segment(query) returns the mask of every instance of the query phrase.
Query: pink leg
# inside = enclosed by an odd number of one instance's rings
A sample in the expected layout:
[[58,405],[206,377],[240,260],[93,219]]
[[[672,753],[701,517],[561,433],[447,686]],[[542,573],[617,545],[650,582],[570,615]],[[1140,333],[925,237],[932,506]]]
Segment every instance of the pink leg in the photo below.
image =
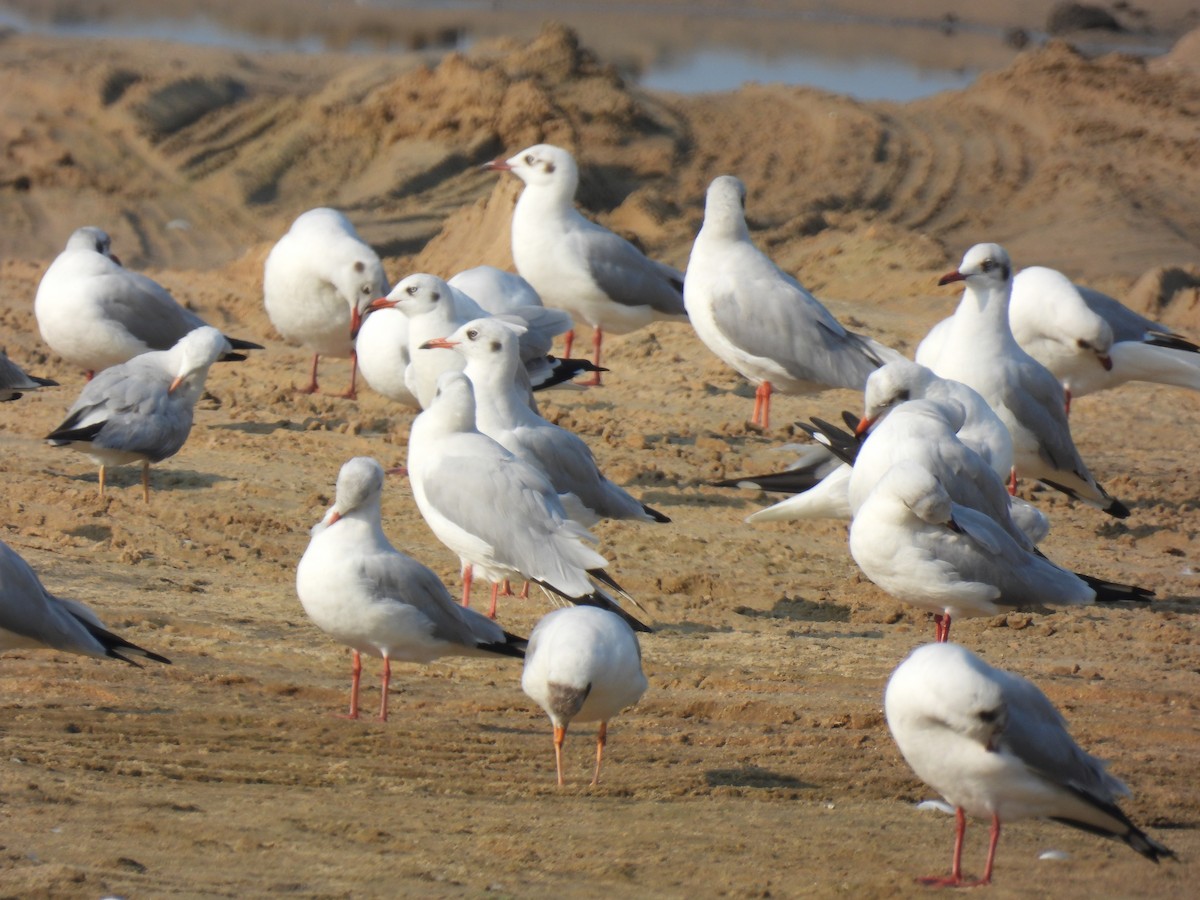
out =
[[95,370],[89,370],[91,369],[85,371],[85,381],[90,381],[94,378],[95,374]]
[[1015,465],[1010,471],[1009,494],[1015,496],[1017,491],[1017,474],[1016,474]]
[[990,884],[992,875],[995,855],[1000,835],[1001,825],[998,815],[994,813],[992,819],[988,854],[984,874],[982,878],[969,886],[982,886]]
[[352,681],[349,713],[344,718],[355,719],[359,718],[359,690],[362,667],[360,653],[356,650],[352,650]]
[[603,754],[606,742],[607,722],[603,720],[599,727],[597,737],[596,766],[592,786],[598,785]]
[[761,426],[765,431],[769,426],[770,399],[773,388],[770,381],[763,381],[756,390],[754,410],[752,415],[751,424]]
[[[598,370],[600,366],[603,333],[601,327],[595,326],[593,334],[594,363]],[[591,379],[577,383],[587,386],[601,386],[601,373],[598,371],[593,374]]]
[[353,350],[351,354],[352,368],[350,383],[347,391],[340,395],[344,399],[356,399],[357,355]]
[[462,571],[463,589],[461,605],[465,607],[469,606],[473,573],[473,566],[469,564],[464,567]]
[[496,617],[497,602],[499,591],[499,583],[492,584],[491,596],[491,600],[488,613],[488,617],[492,619]]
[[520,599],[526,600],[529,598],[530,582],[524,580],[522,590],[520,594]]
[[962,885],[961,860],[966,825],[965,812],[960,808],[956,808],[956,833],[951,876],[933,876],[918,878],[918,882],[926,886],[941,887],[949,887]]
[[312,394],[318,392],[318,382],[317,378],[319,358],[319,354],[314,354],[311,367],[310,382],[308,386],[304,388],[296,388],[297,392],[301,393]]
[[504,579],[501,586],[500,591],[500,596],[513,596],[513,593],[511,589],[511,584],[509,579]]
[[935,615],[935,642],[948,642],[951,623],[951,617],[949,613],[945,613]]
[[574,330],[570,329],[564,336],[564,358],[569,358],[571,355],[571,351],[573,346],[575,335]]
[[558,787],[562,787],[565,783],[563,775],[562,758],[562,749],[565,738],[566,728],[555,725],[553,729],[553,736],[555,755]]
[[386,722],[388,717],[387,713],[388,709],[388,700],[390,680],[390,660],[386,653],[383,657],[383,668],[381,680],[381,698],[379,716],[380,721]]

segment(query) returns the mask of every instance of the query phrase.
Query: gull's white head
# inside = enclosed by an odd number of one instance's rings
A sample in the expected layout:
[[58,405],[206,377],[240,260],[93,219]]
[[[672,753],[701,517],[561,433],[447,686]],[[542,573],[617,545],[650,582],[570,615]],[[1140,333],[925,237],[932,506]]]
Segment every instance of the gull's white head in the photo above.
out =
[[707,189],[703,227],[707,230],[714,230],[731,235],[748,234],[745,218],[746,189],[741,180],[729,174],[716,177]]
[[864,414],[856,430],[859,435],[897,406],[909,400],[923,398],[927,389],[938,378],[930,369],[907,360],[896,360],[877,369],[868,377],[864,395]]
[[340,469],[336,484],[335,502],[332,510],[336,515],[333,521],[369,504],[379,504],[384,482],[384,469],[375,459],[368,457],[356,457],[347,461]]
[[973,740],[994,751],[1007,724],[1008,710],[999,673],[960,645],[949,643],[934,643],[917,648],[893,673],[885,692],[885,710],[889,726],[895,735],[898,729],[945,729]]
[[554,145],[540,144],[528,148],[504,160],[498,160],[485,164],[485,168],[501,171],[511,171],[530,187],[541,188],[554,188],[556,192],[573,198],[579,177],[577,164],[570,152]]
[[992,243],[982,243],[974,246],[966,253],[958,269],[941,277],[938,284],[943,285],[964,280],[973,287],[988,289],[1004,289],[1010,284],[1012,277],[1012,266],[1008,253],[1000,245]]
[[423,416],[433,414],[448,430],[463,432],[475,430],[475,419],[476,405],[473,386],[468,377],[460,371],[449,371],[441,374],[438,378],[434,397]]
[[435,311],[439,311],[448,317],[453,317],[456,311],[452,288],[442,279],[428,273],[416,273],[401,279],[384,300],[378,300],[370,305],[372,309],[381,308],[395,308],[412,317]]
[[111,240],[109,235],[99,227],[93,226],[85,226],[77,229],[71,234],[65,246],[65,250],[75,251],[80,250],[94,252],[112,260],[119,265],[120,261],[111,251]]
[[474,363],[489,367],[511,368],[514,372],[519,358],[518,337],[528,329],[516,323],[493,317],[474,319],[463,325],[447,337],[428,341],[421,347],[453,349],[466,358],[469,366]]
[[172,349],[177,361],[175,377],[168,389],[168,393],[174,393],[185,383],[198,389],[203,383],[209,368],[220,356],[233,351],[230,343],[218,329],[210,326],[202,326],[191,331],[178,340]]

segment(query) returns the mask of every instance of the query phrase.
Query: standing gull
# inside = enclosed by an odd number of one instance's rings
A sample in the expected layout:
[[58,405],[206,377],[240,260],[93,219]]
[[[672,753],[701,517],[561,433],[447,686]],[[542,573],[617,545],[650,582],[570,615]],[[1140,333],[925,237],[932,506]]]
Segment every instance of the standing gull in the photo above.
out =
[[521,683],[523,691],[546,711],[552,723],[558,786],[564,786],[562,751],[566,730],[571,722],[599,721],[595,769],[592,785],[598,784],[606,739],[608,721],[622,710],[637,703],[649,685],[643,672],[640,647],[635,633],[620,617],[606,610],[592,607],[571,607],[552,611],[538,623],[530,637]]
[[381,526],[381,496],[385,472],[376,460],[357,456],[343,465],[337,478],[335,503],[313,529],[309,545],[297,568],[297,593],[307,614],[320,628],[352,649],[352,680],[349,718],[358,718],[361,652],[383,658],[379,720],[387,720],[391,660],[426,663],[446,655],[523,657],[525,641],[475,611],[457,605],[434,571],[392,547]]
[[201,396],[209,367],[230,348],[227,339],[216,329],[207,325],[185,334],[171,350],[147,352],[119,365],[109,367],[87,383],[65,419],[46,439],[54,446],[70,446],[87,454],[99,467],[99,493],[104,494],[106,467],[141,462],[144,500],[149,503],[149,464],[171,457],[184,446],[192,425],[195,402]]
[[777,389],[786,393],[806,393],[832,388],[863,389],[870,372],[900,355],[872,340],[846,330],[819,301],[763,254],[751,241],[744,214],[745,188],[737,178],[728,175],[715,178],[708,188],[703,226],[695,239],[683,287],[687,311],[699,338],[721,359],[757,386],[752,422],[768,428],[771,393]]
[[369,303],[388,292],[388,282],[377,253],[359,237],[351,222],[340,212],[327,208],[316,208],[301,214],[272,249],[265,262],[263,287],[265,308],[273,325],[286,339],[311,348],[313,355],[310,383],[300,391],[311,394],[318,390],[317,371],[320,356],[352,359],[351,382],[343,397],[356,397],[357,360],[353,341]]
[[[40,280],[35,300],[35,314],[41,335],[50,348],[67,361],[84,369],[89,379],[102,370],[146,352],[169,350],[187,333],[206,325],[205,321],[179,304],[158,282],[123,267],[110,250],[110,237],[99,228],[88,226],[76,230]],[[231,337],[223,358],[237,360],[246,358],[232,350],[262,349],[261,345]]]
[[[512,172],[525,183],[515,208],[512,223],[512,255],[519,274],[530,283],[546,305],[567,310],[577,322],[584,321],[594,329],[594,365],[600,368],[603,332],[624,334],[645,326],[655,319],[681,319],[687,315],[682,297],[683,275],[673,268],[649,259],[629,242],[578,213],[573,202],[579,179],[578,165],[568,150],[540,143],[509,158],[485,164],[487,168]],[[574,331],[568,333],[564,356],[570,357]],[[590,384],[600,385],[599,370]]]
[[0,542],[0,651],[14,649],[45,648],[102,658],[113,658],[140,667],[130,656],[137,656],[170,665],[170,660],[136,645],[107,630],[93,611],[80,602],[56,596],[48,591],[28,563],[5,543]]
[[602,475],[588,446],[580,437],[550,422],[531,409],[515,378],[519,364],[516,329],[498,318],[469,321],[447,338],[426,342],[425,347],[450,348],[461,354],[466,360],[465,374],[471,379],[476,399],[476,427],[485,435],[490,436],[514,455],[541,470],[550,480],[571,516],[587,528],[604,518],[670,522],[665,515],[646,506]]
[[977,244],[966,253],[958,269],[943,276],[938,284],[965,283],[963,298],[948,325],[939,330],[936,343],[919,346],[916,359],[943,377],[962,381],[979,392],[1008,427],[1012,437],[1015,463],[1012,475],[1012,490],[1018,475],[1037,479],[1077,500],[1096,507],[1117,518],[1127,518],[1129,510],[1099,486],[1080,457],[1072,439],[1064,405],[1062,387],[1052,373],[1022,349],[1015,340],[1008,320],[1013,271],[1007,252],[997,244]]
[[12,401],[20,398],[24,392],[35,391],[43,387],[59,385],[56,381],[26,374],[23,370],[9,359],[5,351],[0,350],[0,402]]
[[492,583],[490,615],[494,615],[500,582],[519,578],[534,582],[576,604],[609,607],[639,631],[650,630],[616,603],[593,579],[628,597],[604,570],[608,562],[590,546],[597,538],[567,515],[555,489],[542,472],[519,459],[476,428],[474,396],[470,380],[460,371],[441,375],[432,404],[414,420],[409,437],[408,474],[417,505],[434,534],[462,560],[465,604],[469,601],[471,581],[476,574]]
[[[900,751],[917,775],[956,807],[956,836],[951,875],[919,879],[924,884],[938,886],[989,885],[1002,823],[1027,818],[1046,818],[1095,834],[1119,840],[1152,861],[1175,854],[1143,832],[1117,807],[1117,797],[1129,795],[1125,785],[1107,772],[1105,764],[1080,748],[1068,733],[1064,719],[1047,698],[1030,680],[993,668],[956,643],[919,646],[893,673],[887,685],[884,702],[887,722]],[[964,881],[960,862],[967,815],[991,818],[991,835],[984,875],[976,882]]]

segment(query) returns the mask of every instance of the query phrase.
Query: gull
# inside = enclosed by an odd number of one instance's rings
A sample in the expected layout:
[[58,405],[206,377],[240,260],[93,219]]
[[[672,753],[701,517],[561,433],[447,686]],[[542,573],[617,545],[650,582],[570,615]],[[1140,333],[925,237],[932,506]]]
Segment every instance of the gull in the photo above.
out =
[[943,377],[957,379],[978,391],[1007,426],[1012,437],[1015,464],[1010,478],[1013,492],[1018,473],[1038,480],[1070,496],[1120,519],[1129,516],[1129,509],[1101,489],[1080,457],[1072,439],[1064,405],[1062,387],[1052,373],[1018,346],[1009,324],[1008,313],[1013,271],[1007,252],[997,244],[984,243],[969,249],[958,269],[943,276],[938,284],[965,282],[964,295],[953,317],[932,343],[919,345],[916,359]]
[[935,612],[936,640],[947,641],[952,621],[963,617],[994,615],[1006,609],[1043,609],[1048,605],[1092,604],[1097,594],[1085,581],[1018,543],[1003,526],[979,511],[954,503],[940,480],[916,462],[902,461],[889,468],[854,514],[849,533],[849,549],[857,565],[870,580],[896,599]]
[[87,383],[62,423],[46,437],[52,446],[69,446],[86,454],[99,468],[99,493],[104,494],[106,467],[141,462],[144,501],[149,503],[149,465],[175,455],[183,446],[191,430],[195,403],[202,393],[209,367],[231,348],[227,340],[215,327],[205,326],[186,333],[170,350],[146,352],[124,363],[107,368]]
[[1016,340],[1031,355],[1053,372],[1063,385],[1068,409],[1072,398],[1116,387],[1130,381],[1143,381],[1200,390],[1200,348],[1190,340],[1133,311],[1106,294],[1071,282],[1064,274],[1044,267],[1032,267],[1022,270],[1014,279],[1009,319]]
[[471,582],[476,573],[492,583],[490,616],[494,614],[500,582],[520,578],[537,583],[572,603],[610,608],[640,631],[650,630],[593,583],[593,578],[631,600],[604,569],[608,562],[590,546],[597,538],[567,515],[552,484],[541,471],[519,459],[475,427],[475,402],[471,382],[461,371],[443,373],[431,405],[414,420],[409,439],[407,467],[413,494],[423,518],[440,541],[459,556],[463,569],[463,606],[469,602]]
[[377,253],[360,238],[350,221],[341,213],[331,208],[315,208],[300,215],[271,250],[265,262],[263,287],[265,308],[273,325],[284,338],[313,350],[310,383],[300,391],[311,394],[319,390],[317,375],[320,356],[352,359],[351,384],[342,396],[353,399],[356,395],[357,358],[354,351],[354,338],[370,301],[387,294],[388,282]]
[[24,392],[35,391],[43,387],[57,386],[58,382],[45,378],[28,375],[16,364],[11,361],[4,350],[0,350],[0,402],[12,401],[20,398]]
[[[895,360],[872,372],[868,378],[864,394],[864,411],[855,428],[855,434],[860,440],[892,410],[909,401],[922,399],[955,401],[964,411],[963,423],[956,433],[959,441],[971,449],[1000,476],[1007,476],[1012,467],[1012,444],[1008,430],[978,393],[960,382],[941,378],[927,368],[907,360]],[[805,470],[811,474],[811,483],[794,496],[750,516],[748,522],[785,521],[803,518],[850,518],[852,513],[849,502],[850,465],[845,463],[831,471],[826,461],[832,454],[826,449],[824,457],[811,454]],[[784,472],[778,475],[736,480],[765,489],[772,489],[785,483]],[[801,486],[804,472],[796,469],[786,481]],[[1048,524],[1044,517],[1030,506],[1030,520]],[[1039,527],[1035,543],[1045,536]],[[1029,506],[1018,499],[1013,505]]]
[[101,658],[114,658],[140,668],[140,664],[128,657],[137,656],[170,665],[169,659],[140,647],[107,630],[95,613],[81,602],[56,596],[45,589],[32,567],[5,543],[0,542],[0,651],[15,649],[44,648]]
[[421,348],[440,348],[456,350],[466,361],[464,372],[473,384],[476,402],[476,428],[522,460],[540,469],[550,480],[571,517],[587,528],[605,518],[668,522],[666,515],[646,506],[602,475],[588,446],[580,437],[550,422],[531,409],[515,377],[519,366],[517,327],[495,317],[469,321],[448,337],[427,341]]
[[871,371],[900,355],[875,341],[846,330],[817,299],[771,261],[751,240],[744,216],[745,189],[739,179],[726,175],[714,179],[707,191],[704,220],[689,259],[684,286],[685,306],[698,336],[714,354],[757,386],[752,422],[768,428],[771,394],[775,389],[789,394],[815,392],[835,387],[862,390]]
[[[434,338],[444,338],[468,321],[489,315],[473,299],[432,274],[416,273],[403,278],[386,298],[377,299],[370,304],[371,317],[381,310],[394,309],[408,317],[408,363],[404,377],[408,389],[417,399],[423,410],[431,401],[440,375],[446,371],[463,369],[466,360],[448,349],[416,350]],[[504,316],[523,327],[520,339],[520,357],[526,365],[519,373],[528,394],[532,386],[527,365],[539,366],[544,359],[554,336],[570,328],[570,318],[564,312],[537,306],[524,306]]]
[[541,619],[530,636],[521,683],[523,691],[544,709],[552,723],[558,787],[564,785],[562,751],[566,731],[571,722],[599,721],[595,769],[592,785],[598,784],[606,739],[608,721],[621,711],[637,703],[649,685],[643,672],[640,647],[635,633],[620,617],[606,610],[592,607],[571,607],[555,610]]
[[310,542],[296,570],[297,593],[306,612],[318,627],[352,649],[352,681],[348,718],[358,718],[362,653],[383,658],[379,720],[388,719],[388,694],[392,660],[426,664],[445,655],[524,657],[525,640],[507,632],[483,615],[457,605],[435,572],[392,546],[383,532],[381,521],[381,497],[385,472],[375,459],[358,456],[346,462],[339,471],[334,504],[312,530]]
[[371,388],[389,399],[407,406],[419,409],[420,403],[409,387],[405,376],[412,359],[409,347],[409,318],[399,309],[381,306],[371,310],[363,319],[355,341],[356,356],[359,372]]
[[[1175,854],[1139,829],[1117,805],[1117,799],[1130,793],[1124,784],[1107,771],[1105,763],[1084,751],[1069,735],[1063,716],[1030,680],[992,667],[960,645],[945,643],[919,646],[891,675],[884,696],[886,721],[900,751],[915,773],[956,808],[956,836],[951,875],[919,879],[932,886],[966,886],[990,884],[1002,823],[1028,818],[1043,818],[1123,842],[1153,862]],[[984,875],[976,882],[964,882],[961,861],[967,815],[991,819],[991,834]]]
[[[84,369],[89,381],[97,372],[151,350],[164,351],[175,345],[184,335],[207,324],[198,316],[180,305],[166,289],[148,277],[123,267],[111,252],[109,236],[99,228],[88,226],[77,229],[42,277],[37,290],[34,307],[39,330],[48,347],[67,361]],[[262,349],[261,345],[231,337],[223,359],[238,360],[246,358],[232,350]]]
[[[648,258],[631,243],[581,215],[572,203],[580,180],[576,161],[566,149],[541,143],[509,157],[485,164],[485,168],[511,172],[525,183],[514,210],[512,222],[512,254],[518,272],[535,289],[546,305],[567,310],[578,324],[581,320],[593,327],[594,365],[600,368],[603,333],[625,334],[660,319],[681,319],[687,316],[682,296],[683,276],[677,270]],[[574,331],[567,333],[565,356],[570,357]],[[590,384],[601,384],[598,371]]]

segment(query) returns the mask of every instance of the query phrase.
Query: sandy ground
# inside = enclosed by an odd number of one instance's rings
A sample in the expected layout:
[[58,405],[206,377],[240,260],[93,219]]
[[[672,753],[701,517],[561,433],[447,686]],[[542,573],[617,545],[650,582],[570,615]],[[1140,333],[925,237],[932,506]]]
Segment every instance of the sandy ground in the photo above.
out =
[[[890,896],[920,893],[912,878],[948,867],[952,820],[912,805],[930,795],[900,759],[883,722],[880,698],[889,673],[933,628],[858,576],[840,523],[752,528],[741,521],[767,498],[706,487],[705,480],[777,466],[793,419],[859,406],[850,393],[780,399],[770,434],[746,428],[750,391],[677,323],[612,340],[604,389],[547,397],[545,414],[586,437],[608,475],[672,517],[672,525],[606,524],[597,529],[615,575],[648,608],[658,631],[642,641],[651,688],[639,706],[613,722],[603,784],[586,787],[592,730],[580,727],[568,739],[568,787],[555,789],[549,725],[519,690],[517,664],[469,659],[397,671],[392,722],[344,721],[349,656],[308,622],[294,594],[294,569],[345,458],[369,453],[389,465],[402,461],[411,414],[364,390],[359,402],[293,395],[307,357],[274,335],[261,307],[261,263],[269,244],[303,208],[342,206],[385,255],[391,275],[510,263],[505,229],[515,185],[476,170],[476,163],[544,138],[577,148],[583,161],[582,206],[668,262],[684,266],[710,178],[732,171],[748,182],[754,236],[850,324],[908,350],[957,297],[935,281],[976,240],[1001,240],[1020,264],[1051,264],[1200,335],[1200,296],[1154,270],[1200,262],[1200,170],[1196,165],[1196,42],[1153,64],[1118,55],[1087,61],[1060,43],[1026,53],[968,90],[904,105],[862,104],[812,90],[771,87],[700,97],[642,95],[560,30],[527,42],[497,40],[429,69],[397,57],[270,57],[125,42],[77,43],[15,35],[1,40],[0,145],[0,333],[11,356],[64,386],[0,406],[5,539],[39,570],[51,590],[94,604],[113,628],[175,661],[146,669],[44,653],[7,653],[0,668],[0,894],[25,897],[170,896]],[[1133,789],[1125,809],[1182,859],[1155,867],[1121,845],[1050,824],[1019,823],[1004,831],[993,896],[1193,896],[1200,816],[1197,627],[1200,569],[1192,444],[1199,400],[1181,390],[1139,386],[1077,402],[1075,437],[1098,477],[1134,511],[1123,523],[1025,486],[1054,519],[1046,553],[1077,570],[1155,588],[1153,604],[956,622],[956,638],[992,662],[1033,678],[1069,718],[1075,735]],[[135,470],[118,471],[104,500],[86,459],[42,446],[82,381],[39,342],[31,308],[38,277],[76,225],[106,226],[118,252],[231,333],[268,344],[246,363],[216,366],[189,445],[153,472],[154,498],[143,506]],[[384,500],[385,527],[394,542],[457,585],[456,562],[423,525],[404,480],[391,480]],[[500,608],[505,626],[526,633],[548,605],[509,599]],[[968,871],[981,870],[986,828],[968,832]],[[349,367],[334,360],[324,378],[340,390]],[[1066,850],[1067,861],[1038,861],[1048,848]],[[378,701],[370,662],[366,706]]]

